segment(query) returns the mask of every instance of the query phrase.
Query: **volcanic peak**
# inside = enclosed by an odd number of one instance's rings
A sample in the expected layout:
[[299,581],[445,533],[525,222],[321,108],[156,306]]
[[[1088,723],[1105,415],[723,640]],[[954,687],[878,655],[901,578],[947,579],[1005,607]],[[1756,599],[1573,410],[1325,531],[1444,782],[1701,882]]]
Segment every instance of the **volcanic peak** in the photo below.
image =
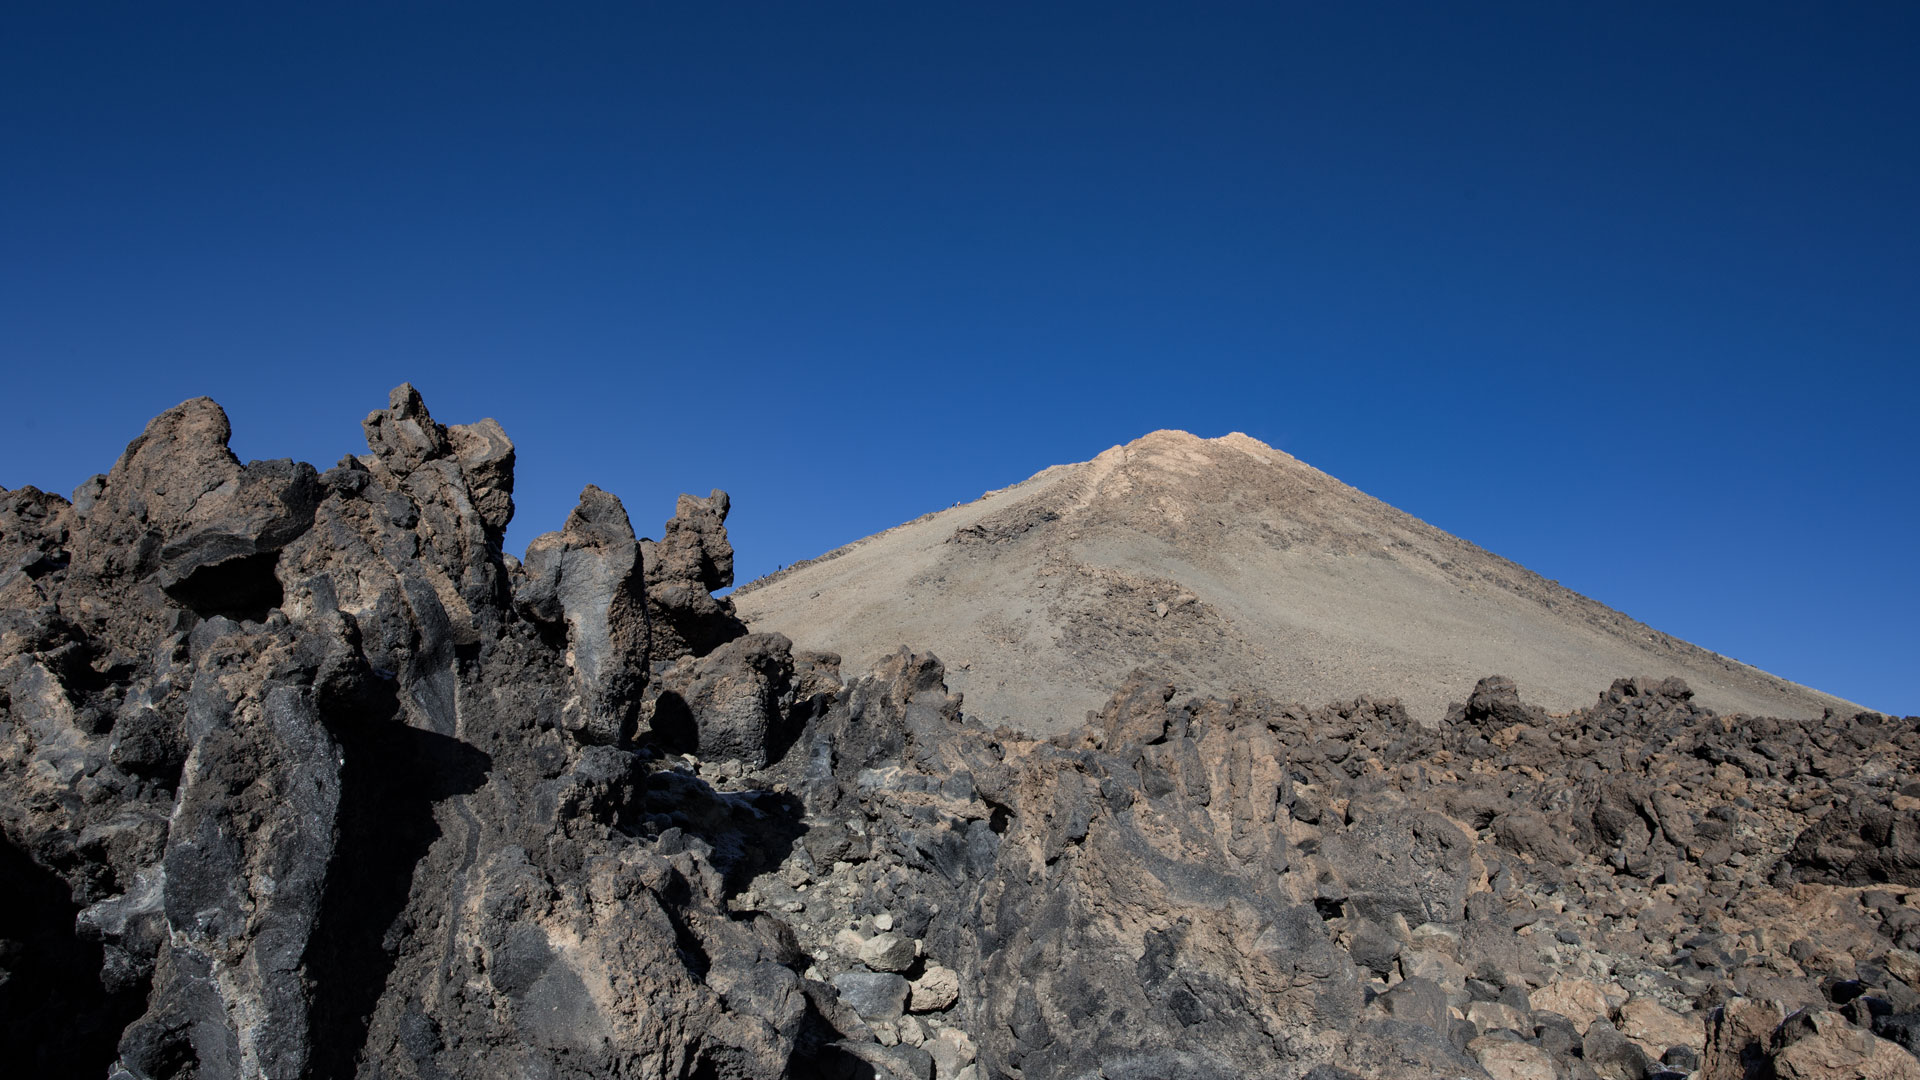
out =
[[741,587],[735,592],[748,623],[834,648],[858,664],[870,663],[906,640],[945,657],[979,715],[1045,734],[1072,726],[1133,668],[1141,665],[1208,692],[1258,692],[1321,701],[1357,691],[1401,700],[1417,718],[1434,722],[1489,669],[1523,680],[1544,705],[1562,711],[1586,704],[1592,688],[1622,673],[1684,676],[1717,709],[1806,716],[1851,705],[1682,642],[1364,493],[1242,432],[1211,439],[1161,429],[1076,464],[1052,467],[971,503],[934,513]]

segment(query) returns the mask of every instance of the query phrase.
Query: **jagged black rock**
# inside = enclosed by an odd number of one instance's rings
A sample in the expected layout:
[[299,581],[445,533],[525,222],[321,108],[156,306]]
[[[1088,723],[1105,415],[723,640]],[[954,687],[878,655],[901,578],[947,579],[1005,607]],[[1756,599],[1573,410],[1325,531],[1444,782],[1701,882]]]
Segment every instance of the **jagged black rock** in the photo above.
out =
[[1174,688],[1141,672],[1079,730],[1046,741],[973,722],[934,657],[905,650],[849,680],[834,657],[746,627],[717,591],[733,581],[725,493],[683,498],[658,542],[637,537],[618,498],[589,486],[566,522],[514,560],[500,549],[512,508],[514,446],[494,422],[443,426],[405,385],[365,421],[369,453],[328,468],[234,459],[220,407],[198,398],[157,417],[112,468],[66,500],[29,488],[0,493],[0,1025],[11,1067],[36,1075],[102,1077],[910,1077],[919,1080],[1163,1077],[1685,1076],[1816,1075],[1837,1060],[1865,1075],[1910,1075],[1920,1018],[1920,721],[1865,714],[1798,721],[1713,715],[1677,680],[1621,680],[1575,714],[1552,717],[1491,676],[1436,729],[1414,724],[1396,702],[1365,699],[1314,708],[1255,698],[1178,700]]

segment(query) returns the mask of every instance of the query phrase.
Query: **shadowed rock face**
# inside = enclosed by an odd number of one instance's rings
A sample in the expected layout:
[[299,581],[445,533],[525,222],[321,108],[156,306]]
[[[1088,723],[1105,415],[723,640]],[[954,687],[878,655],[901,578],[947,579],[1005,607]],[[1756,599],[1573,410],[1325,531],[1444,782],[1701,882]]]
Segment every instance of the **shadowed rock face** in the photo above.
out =
[[1794,721],[1714,714],[1680,680],[1618,680],[1588,708],[1548,713],[1510,679],[1487,677],[1437,725],[1415,723],[1398,701],[1363,698],[1311,708],[1257,695],[1184,697],[1162,676],[1135,671],[1084,721],[1045,739],[974,718],[935,657],[901,648],[849,678],[839,657],[745,628],[713,591],[732,582],[724,493],[682,500],[658,542],[638,539],[618,498],[589,486],[565,523],[513,560],[498,545],[512,509],[513,446],[493,422],[443,426],[408,385],[365,421],[369,453],[329,468],[233,459],[221,410],[203,398],[166,412],[72,502],[29,488],[0,493],[0,1038],[14,1067],[34,1075],[148,1078],[302,1077],[1071,1078],[1603,1077],[1904,1076],[1920,1074],[1919,720],[1840,712]]
[[[722,876],[694,837],[666,840],[643,814],[646,766],[633,732],[648,674],[641,549],[617,498],[590,487],[562,530],[535,539],[523,567],[502,556],[498,539],[511,514],[512,445],[494,423],[442,426],[405,385],[365,423],[370,453],[324,472],[286,462],[239,464],[226,448],[227,418],[204,398],[162,414],[76,505],[29,489],[4,494],[0,698],[0,824],[9,852],[47,880],[8,901],[36,939],[6,957],[9,1023],[38,1016],[50,955],[95,956],[94,999],[57,998],[92,1016],[12,1033],[84,1075],[247,1076],[680,1075],[730,1062],[754,1075],[779,1073],[793,1054],[808,1009],[799,978],[752,922],[726,917]],[[708,798],[726,836],[775,833],[752,804]]]

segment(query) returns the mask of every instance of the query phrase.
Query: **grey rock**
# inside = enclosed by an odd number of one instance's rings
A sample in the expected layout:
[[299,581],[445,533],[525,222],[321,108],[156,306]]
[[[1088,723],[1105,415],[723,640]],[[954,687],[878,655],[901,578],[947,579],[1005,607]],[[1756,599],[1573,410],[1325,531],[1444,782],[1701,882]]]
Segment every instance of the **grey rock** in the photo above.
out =
[[[682,1068],[724,1076],[786,1076],[798,1046],[815,1044],[791,929],[726,916],[727,875],[791,842],[797,830],[781,804],[732,803],[705,789],[647,783],[645,759],[615,744],[647,674],[638,546],[616,499],[593,495],[535,558],[528,601],[547,621],[511,611],[500,533],[511,513],[511,445],[492,423],[442,428],[406,386],[367,424],[372,453],[321,473],[285,462],[240,465],[226,449],[227,419],[210,401],[190,402],[156,419],[106,478],[87,488],[85,514],[35,490],[0,493],[0,851],[8,932],[37,927],[22,953],[0,941],[0,1035],[29,1072],[103,1072],[128,1078],[347,1075],[362,1067],[390,1075],[667,1073]],[[698,818],[698,834],[646,825],[665,807]],[[465,989],[428,1005],[419,989],[446,977]],[[594,982],[607,973],[643,995],[608,998]]]
[[430,417],[420,393],[409,383],[403,383],[391,392],[388,409],[371,412],[362,423],[373,458],[396,478],[402,479],[430,461],[449,456],[453,451],[453,444],[446,427]]
[[1379,925],[1364,919],[1357,919],[1349,951],[1356,963],[1380,975],[1384,976],[1393,971],[1400,951],[1400,942]]
[[751,634],[726,643],[704,656],[686,659],[662,673],[648,720],[652,735],[669,746],[713,760],[738,760],[756,769],[767,764],[792,737],[787,722],[794,700],[794,660],[790,641],[780,634]]
[[1666,1050],[1661,1059],[1662,1063],[1683,1074],[1695,1072],[1701,1067],[1701,1054],[1689,1046],[1676,1046]]
[[1450,1033],[1452,1020],[1446,990],[1429,980],[1418,976],[1401,980],[1373,1003],[1382,1013],[1397,1020],[1419,1025],[1442,1035]]
[[901,973],[909,970],[915,964],[917,957],[912,940],[890,932],[879,934],[867,941],[859,950],[859,960],[873,971]]
[[865,1064],[871,1072],[865,1074],[877,1080],[934,1080],[934,1059],[927,1051],[906,1045],[884,1046],[868,1042],[845,1041],[835,1045],[843,1053]]
[[1872,1024],[1873,1031],[1881,1037],[1894,1042],[1920,1057],[1920,1013],[1905,1013],[1876,1017]]
[[831,981],[841,998],[869,1023],[896,1021],[904,1014],[909,993],[909,983],[905,978],[895,973],[853,971],[834,976]]
[[644,603],[640,549],[623,506],[616,497],[588,484],[562,530],[537,537],[529,545],[515,589],[516,600],[525,612],[539,621],[565,624],[570,664],[575,676],[575,693],[562,710],[563,728],[586,742],[615,743],[631,737],[647,675],[648,624]]

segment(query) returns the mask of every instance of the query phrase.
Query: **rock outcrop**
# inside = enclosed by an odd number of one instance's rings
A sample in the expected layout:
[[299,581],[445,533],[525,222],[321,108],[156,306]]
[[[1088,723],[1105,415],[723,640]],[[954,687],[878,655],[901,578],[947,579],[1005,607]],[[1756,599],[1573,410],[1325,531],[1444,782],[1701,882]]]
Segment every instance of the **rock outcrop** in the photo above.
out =
[[[3,495],[0,648],[0,824],[9,865],[3,1022],[37,1074],[144,1077],[782,1074],[806,1033],[807,999],[777,931],[725,913],[726,884],[702,842],[674,831],[644,842],[645,748],[634,739],[650,659],[641,549],[618,498],[589,487],[562,530],[535,539],[522,567],[499,550],[511,509],[513,446],[493,422],[443,427],[404,385],[365,424],[371,453],[322,472],[288,462],[238,463],[227,449],[227,418],[204,398],[168,411],[72,504],[29,488]],[[754,803],[709,799],[717,821],[762,830]]]
[[734,553],[723,525],[731,507],[728,493],[715,489],[705,499],[683,494],[678,500],[675,516],[666,523],[660,541],[644,541],[648,608],[655,631],[654,660],[665,662],[688,656],[703,656],[746,632],[730,600],[714,597],[714,592],[734,584]]
[[1919,719],[1839,712],[1800,721],[1714,714],[1678,679],[1620,679],[1584,709],[1548,713],[1510,679],[1487,677],[1431,727],[1386,698],[1304,706],[1258,695],[1185,696],[1162,675],[1137,671],[1085,719],[1019,727],[981,724],[933,655],[901,648],[865,671],[742,625],[712,592],[732,581],[724,494],[683,499],[659,542],[638,539],[618,498],[589,486],[563,527],[506,556],[514,447],[493,422],[444,426],[405,385],[365,425],[370,453],[328,468],[233,459],[225,415],[203,398],[167,412],[71,501],[28,488],[0,493],[0,1039],[23,1074],[122,1078],[602,1076],[979,1080],[1121,1077],[1682,1079],[1920,1075]]

